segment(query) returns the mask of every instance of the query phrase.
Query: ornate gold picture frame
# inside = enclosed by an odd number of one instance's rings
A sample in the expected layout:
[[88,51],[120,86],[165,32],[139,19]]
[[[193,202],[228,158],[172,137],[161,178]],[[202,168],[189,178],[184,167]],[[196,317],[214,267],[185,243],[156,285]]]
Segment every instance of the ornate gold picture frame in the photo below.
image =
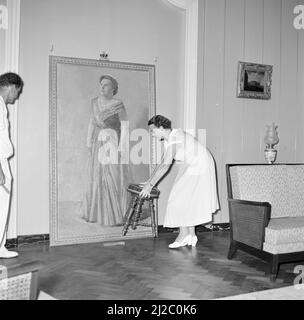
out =
[[[150,163],[154,163],[155,151],[150,137],[146,148],[149,159],[145,162],[117,164],[109,166],[99,163],[101,155],[104,150],[99,146],[88,146],[88,129],[94,105],[100,92],[100,80],[102,75],[109,75],[117,81],[118,89],[114,97],[120,103],[115,103],[112,109],[103,111],[92,120],[96,130],[102,129],[105,133],[109,115],[113,115],[114,130],[122,131],[115,109],[125,111],[127,119],[129,133],[127,146],[131,149],[139,143],[134,136],[132,141],[132,130],[148,130],[147,122],[155,113],[155,66],[153,65],[67,57],[50,56],[50,208],[50,242],[51,246],[104,241],[113,241],[132,238],[152,237],[151,218],[144,208],[140,223],[134,231],[130,228],[126,235],[122,236],[124,210],[128,203],[121,203],[125,196],[127,183],[146,181],[152,169]],[[87,199],[91,201],[92,197],[97,201],[88,210]],[[88,174],[88,169],[94,170],[92,176]],[[100,142],[100,134],[95,143]],[[115,120],[120,128],[115,127]],[[97,156],[92,160],[97,151]]]
[[245,98],[262,99],[269,100],[271,97],[271,90],[272,76],[273,66],[269,65],[252,63],[244,62],[238,62],[238,69],[237,92],[237,97],[241,98]]

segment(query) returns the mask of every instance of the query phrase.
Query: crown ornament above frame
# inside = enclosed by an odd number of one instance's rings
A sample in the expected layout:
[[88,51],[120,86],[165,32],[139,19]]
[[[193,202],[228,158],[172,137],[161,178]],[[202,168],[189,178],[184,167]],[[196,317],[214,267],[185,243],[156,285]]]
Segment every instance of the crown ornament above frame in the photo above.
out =
[[108,53],[105,51],[104,51],[100,54],[100,58],[98,59],[103,60],[109,60],[108,57]]

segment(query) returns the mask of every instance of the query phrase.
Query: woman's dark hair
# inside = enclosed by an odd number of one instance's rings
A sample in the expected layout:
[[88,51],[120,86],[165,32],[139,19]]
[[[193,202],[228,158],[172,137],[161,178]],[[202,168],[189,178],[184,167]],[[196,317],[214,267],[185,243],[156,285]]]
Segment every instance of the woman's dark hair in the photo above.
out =
[[10,72],[9,72],[1,75],[0,76],[0,87],[6,87],[12,85],[16,85],[14,86],[18,89],[23,87],[24,83],[20,76],[18,74]]
[[165,129],[171,129],[171,121],[167,118],[161,115],[154,115],[148,122],[148,126],[153,125],[158,128],[162,127],[161,126]]
[[113,77],[109,75],[105,74],[107,75],[102,75],[99,80],[100,84],[102,80],[105,79],[110,80],[112,82],[113,90],[113,96],[117,94],[118,90],[118,84],[117,80]]

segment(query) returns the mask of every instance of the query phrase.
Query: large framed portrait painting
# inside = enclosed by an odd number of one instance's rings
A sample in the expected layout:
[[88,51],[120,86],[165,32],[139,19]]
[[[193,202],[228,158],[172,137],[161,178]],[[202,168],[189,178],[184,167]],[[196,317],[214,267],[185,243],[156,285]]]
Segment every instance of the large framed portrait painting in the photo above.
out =
[[131,238],[152,237],[150,210],[144,207],[137,229],[130,228],[124,237],[122,233],[125,214],[130,201],[130,196],[127,191],[127,185],[146,181],[153,169],[151,164],[155,162],[156,152],[147,130],[147,122],[155,113],[155,66],[151,65],[79,58],[50,56],[50,242],[51,246],[93,242],[107,242]]

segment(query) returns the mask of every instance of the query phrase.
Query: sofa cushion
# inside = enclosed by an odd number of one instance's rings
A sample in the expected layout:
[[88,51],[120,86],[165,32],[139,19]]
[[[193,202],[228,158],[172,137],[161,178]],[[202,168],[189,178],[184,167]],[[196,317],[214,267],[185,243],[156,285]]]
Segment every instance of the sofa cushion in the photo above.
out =
[[297,252],[304,251],[304,217],[291,217],[289,218],[278,218],[270,219],[268,227],[265,230],[265,241],[263,245],[263,250],[270,253],[275,254]]
[[277,245],[266,243],[264,243],[263,250],[270,253],[275,254],[282,254],[289,253],[300,252],[304,251],[304,242],[299,242],[297,243],[290,243]]
[[[238,166],[231,166],[230,171],[233,198],[238,199],[265,202],[269,202],[271,205],[271,217],[275,218],[292,216],[290,192],[288,190],[290,186],[288,184],[292,179],[291,175],[287,178],[289,166],[285,165],[242,165]],[[304,174],[303,176],[303,182],[304,180]]]
[[289,218],[276,218],[270,219],[269,223],[265,230],[265,243],[272,244],[276,245],[281,244],[304,242],[304,217],[291,217]]

